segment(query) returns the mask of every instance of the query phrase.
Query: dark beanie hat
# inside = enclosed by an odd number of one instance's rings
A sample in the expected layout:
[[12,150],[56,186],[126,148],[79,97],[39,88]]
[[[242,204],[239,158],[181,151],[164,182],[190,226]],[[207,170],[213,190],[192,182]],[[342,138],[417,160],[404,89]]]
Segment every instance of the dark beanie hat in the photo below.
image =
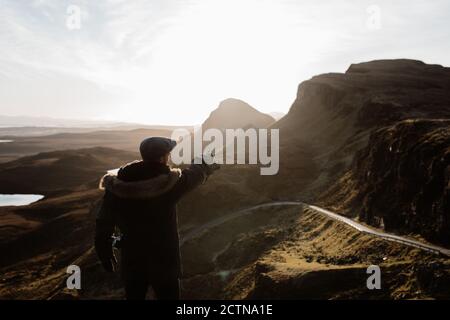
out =
[[177,143],[173,140],[168,138],[162,137],[151,137],[143,140],[140,145],[140,151],[143,161],[157,161],[163,156],[171,152]]

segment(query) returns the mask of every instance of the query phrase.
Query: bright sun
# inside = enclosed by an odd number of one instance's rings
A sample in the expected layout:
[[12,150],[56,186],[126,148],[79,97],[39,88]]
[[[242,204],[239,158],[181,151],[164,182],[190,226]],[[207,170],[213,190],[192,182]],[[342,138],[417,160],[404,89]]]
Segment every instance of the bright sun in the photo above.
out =
[[[186,121],[176,121],[188,123],[194,118],[198,121],[199,115],[204,119],[221,100],[230,97],[240,98],[266,112],[288,108],[294,97],[297,80],[294,61],[309,62],[308,52],[302,49],[303,44],[313,45],[315,39],[310,32],[302,32],[299,25],[299,17],[290,13],[288,7],[279,2],[255,0],[233,0],[221,1],[209,0],[197,2],[179,14],[175,21],[161,34],[156,37],[152,47],[151,61],[144,67],[133,71],[130,80],[136,91],[134,105],[140,109],[139,117],[146,117],[155,111],[154,106],[167,110],[175,110],[178,116]],[[167,115],[168,122],[173,122],[173,113]],[[280,96],[286,97],[285,101],[280,101]]]

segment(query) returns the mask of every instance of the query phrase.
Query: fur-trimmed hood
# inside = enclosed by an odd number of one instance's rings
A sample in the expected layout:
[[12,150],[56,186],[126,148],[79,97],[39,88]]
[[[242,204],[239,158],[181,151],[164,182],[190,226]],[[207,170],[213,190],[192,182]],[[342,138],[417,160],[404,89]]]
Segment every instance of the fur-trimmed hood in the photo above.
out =
[[100,182],[100,189],[109,191],[113,194],[121,198],[134,199],[150,199],[161,195],[172,189],[181,176],[181,169],[170,169],[169,173],[159,175],[150,179],[132,182],[125,182],[121,180],[114,174],[107,174],[103,176]]

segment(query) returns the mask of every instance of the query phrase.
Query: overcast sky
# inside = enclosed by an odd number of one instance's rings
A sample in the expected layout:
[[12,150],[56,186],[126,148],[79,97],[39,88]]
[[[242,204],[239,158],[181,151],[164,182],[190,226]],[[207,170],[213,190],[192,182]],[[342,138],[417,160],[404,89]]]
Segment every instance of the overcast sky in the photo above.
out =
[[344,72],[351,63],[388,58],[409,58],[450,66],[450,0],[397,0],[393,1],[337,0],[322,1],[314,0],[126,0],[69,0],[0,0],[0,114],[129,121],[153,124],[200,124],[221,100],[231,97],[242,99],[263,112],[281,111],[286,113],[295,97],[298,84],[314,75],[327,72]]

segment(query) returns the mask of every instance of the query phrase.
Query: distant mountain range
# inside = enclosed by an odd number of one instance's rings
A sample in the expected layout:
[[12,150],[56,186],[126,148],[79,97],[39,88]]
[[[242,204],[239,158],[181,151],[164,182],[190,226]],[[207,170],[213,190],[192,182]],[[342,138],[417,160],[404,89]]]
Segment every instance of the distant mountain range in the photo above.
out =
[[64,133],[84,133],[102,130],[112,130],[116,131],[127,130],[145,129],[158,130],[169,130],[171,131],[178,128],[186,128],[190,130],[191,126],[176,126],[154,125],[150,125],[135,123],[121,122],[105,121],[87,120],[65,119],[46,117],[14,116],[8,116],[0,115],[0,136],[14,136],[21,137],[40,136]]
[[[112,130],[116,131],[141,129],[164,130],[174,130],[178,128],[185,128],[189,130],[194,127],[187,125],[183,126],[157,125],[151,125],[136,123],[94,120],[67,119],[47,117],[19,116],[10,116],[0,115],[0,137],[10,136],[23,137],[40,136],[64,133],[86,133],[101,130]],[[279,112],[274,112],[269,115],[260,112],[242,100],[229,98],[220,103],[218,108],[213,111],[203,124],[210,128],[214,127],[221,128],[246,128],[250,127],[259,128],[266,127],[284,116],[284,114]]]
[[134,127],[139,126],[141,127],[146,125],[132,123],[122,122],[95,120],[64,119],[60,118],[45,117],[23,116],[10,116],[0,115],[0,128],[3,127],[58,127],[62,128],[66,127],[73,128],[87,128],[110,127],[126,127],[130,126]]

